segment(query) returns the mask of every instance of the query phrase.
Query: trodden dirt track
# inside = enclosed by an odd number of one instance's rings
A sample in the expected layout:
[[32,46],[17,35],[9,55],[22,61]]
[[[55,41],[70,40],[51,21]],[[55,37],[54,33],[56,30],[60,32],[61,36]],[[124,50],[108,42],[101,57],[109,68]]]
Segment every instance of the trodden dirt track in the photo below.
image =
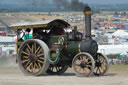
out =
[[27,76],[23,74],[20,70],[18,66],[3,66],[1,67],[0,68],[0,85],[128,85],[128,71],[123,71],[125,72],[119,71],[115,71],[117,70],[112,71],[111,68],[105,76],[98,77],[92,76],[88,78],[84,77],[77,77],[70,68],[67,72],[60,76],[56,76],[46,75],[37,77],[33,76]]

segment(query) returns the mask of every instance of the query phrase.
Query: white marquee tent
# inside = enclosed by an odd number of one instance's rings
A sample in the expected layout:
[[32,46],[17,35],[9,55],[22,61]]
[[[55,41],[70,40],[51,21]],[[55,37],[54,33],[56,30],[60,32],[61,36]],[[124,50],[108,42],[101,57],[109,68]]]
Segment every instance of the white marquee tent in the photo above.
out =
[[128,32],[125,30],[118,30],[111,35],[115,36],[124,37],[128,37]]

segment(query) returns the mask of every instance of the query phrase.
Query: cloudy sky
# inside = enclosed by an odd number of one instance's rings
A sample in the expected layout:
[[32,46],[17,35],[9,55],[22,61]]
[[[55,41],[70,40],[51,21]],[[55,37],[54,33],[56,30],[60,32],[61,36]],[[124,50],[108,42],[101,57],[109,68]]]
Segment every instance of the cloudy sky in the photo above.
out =
[[[128,0],[80,0],[80,1],[91,4],[117,4],[124,3],[128,3]],[[25,3],[23,4],[28,3],[33,0],[0,0],[0,4],[16,4],[14,3],[18,4]],[[52,2],[51,1],[53,0],[41,0],[45,2],[46,1]],[[38,1],[42,1],[40,0],[35,0]]]
[[96,4],[117,4],[124,3],[128,3],[128,0],[79,0],[87,3]]
[[[46,5],[47,7],[48,5],[48,3],[54,3],[52,2],[56,0],[0,0],[0,8],[24,8],[22,7],[27,8],[25,7],[29,8],[30,6],[30,8],[34,5],[38,6],[38,8]],[[90,4],[128,4],[128,0],[80,0],[78,1]]]

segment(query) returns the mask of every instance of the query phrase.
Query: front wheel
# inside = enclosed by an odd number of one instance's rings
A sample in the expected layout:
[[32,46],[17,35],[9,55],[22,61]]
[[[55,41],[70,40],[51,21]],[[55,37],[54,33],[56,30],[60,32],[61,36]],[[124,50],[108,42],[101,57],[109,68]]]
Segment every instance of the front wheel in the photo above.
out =
[[93,72],[95,76],[100,76],[104,75],[107,71],[109,67],[109,64],[107,56],[104,55],[100,53],[97,53],[97,57],[96,55],[97,59],[95,61],[95,67],[94,72]]
[[80,53],[75,56],[72,62],[72,65],[76,75],[82,77],[87,77],[91,75],[93,73],[95,65],[93,57],[88,53],[84,52],[82,53]]

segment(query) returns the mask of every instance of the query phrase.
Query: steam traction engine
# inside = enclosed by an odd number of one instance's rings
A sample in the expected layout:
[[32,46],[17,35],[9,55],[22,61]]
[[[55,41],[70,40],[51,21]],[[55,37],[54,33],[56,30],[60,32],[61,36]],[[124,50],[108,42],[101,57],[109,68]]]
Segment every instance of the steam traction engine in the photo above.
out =
[[77,30],[77,26],[76,28],[75,26],[73,31],[69,33],[65,32],[65,28],[68,28],[70,25],[66,22],[62,20],[44,21],[46,22],[37,23],[39,24],[32,23],[28,25],[24,24],[20,25],[13,25],[9,27],[12,29],[16,29],[17,31],[17,40],[16,44],[17,50],[17,60],[20,67],[23,73],[31,75],[35,75],[37,76],[41,75],[45,73],[53,75],[60,75],[64,73],[68,68],[68,67],[72,67],[74,70],[77,76],[89,76],[93,73],[95,75],[99,76],[105,74],[108,69],[108,61],[107,57],[100,53],[97,53],[98,47],[97,43],[91,37],[91,12],[92,14],[90,7],[86,6],[84,12],[85,16],[86,34],[85,39],[81,38],[84,36],[79,32]]

